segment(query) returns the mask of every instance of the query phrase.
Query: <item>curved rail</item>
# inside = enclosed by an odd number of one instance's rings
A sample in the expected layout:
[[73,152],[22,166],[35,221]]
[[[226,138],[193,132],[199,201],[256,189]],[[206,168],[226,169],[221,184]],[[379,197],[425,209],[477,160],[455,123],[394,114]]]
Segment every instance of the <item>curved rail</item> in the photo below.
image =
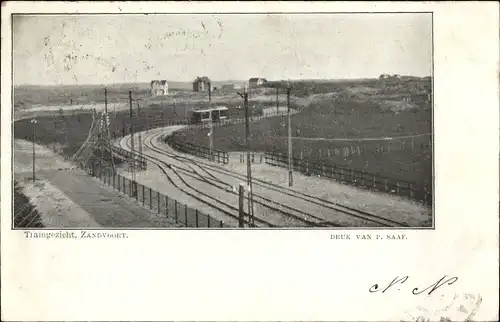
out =
[[[334,202],[329,201],[301,192],[300,192],[287,188],[259,179],[253,178],[253,183],[260,185],[274,191],[306,201],[349,216],[368,221],[387,227],[410,227],[406,224],[361,210],[347,206]],[[161,153],[173,158],[181,159],[195,164],[201,168],[209,168],[213,171],[239,179],[245,179],[245,176],[230,170],[202,161],[195,161],[190,158],[172,154],[158,147]],[[211,177],[216,178],[216,177],[210,174]],[[216,180],[222,183],[221,181],[217,178]],[[209,172],[205,169],[203,170],[208,173]],[[200,166],[201,163],[203,167]]]

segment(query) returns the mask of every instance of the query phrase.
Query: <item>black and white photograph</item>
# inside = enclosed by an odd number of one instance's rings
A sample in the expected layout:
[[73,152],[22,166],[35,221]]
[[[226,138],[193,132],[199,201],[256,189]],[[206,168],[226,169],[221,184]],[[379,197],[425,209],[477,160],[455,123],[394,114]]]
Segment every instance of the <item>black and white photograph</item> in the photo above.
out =
[[433,14],[429,12],[393,12],[389,13],[103,14],[22,14],[12,16],[12,128],[13,229],[381,229],[434,229],[433,122]]
[[498,321],[499,121],[499,2],[296,2],[292,1],[26,2],[2,2],[1,143],[1,321],[392,321],[399,322]]

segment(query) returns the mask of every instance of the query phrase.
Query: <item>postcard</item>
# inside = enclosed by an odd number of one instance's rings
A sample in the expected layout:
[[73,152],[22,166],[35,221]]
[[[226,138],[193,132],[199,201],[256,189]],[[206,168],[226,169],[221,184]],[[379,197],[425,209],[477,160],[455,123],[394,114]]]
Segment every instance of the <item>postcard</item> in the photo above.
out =
[[2,9],[2,209],[2,321],[475,321],[498,321],[499,118],[499,8],[497,3],[259,2],[36,2],[7,2]]

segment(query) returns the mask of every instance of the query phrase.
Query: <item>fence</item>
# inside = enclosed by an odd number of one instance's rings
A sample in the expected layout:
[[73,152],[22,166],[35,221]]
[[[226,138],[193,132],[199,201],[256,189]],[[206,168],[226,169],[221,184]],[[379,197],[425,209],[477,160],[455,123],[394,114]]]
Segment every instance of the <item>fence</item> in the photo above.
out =
[[201,212],[177,201],[161,193],[127,178],[115,172],[109,167],[101,167],[98,162],[93,162],[84,169],[89,174],[98,179],[103,183],[108,185],[134,199],[145,207],[174,220],[178,225],[186,227],[207,228],[214,228],[231,227],[223,222]]
[[147,163],[145,157],[141,155],[134,154],[130,151],[122,149],[116,146],[112,146],[111,149],[112,150],[114,155],[116,155],[123,160],[123,161],[128,162],[133,159],[140,169],[145,170],[147,169]]
[[[263,163],[264,155],[266,154],[262,153],[258,152],[259,153],[254,152],[250,152],[250,162],[254,164],[261,164]],[[238,153],[239,157],[239,162],[242,163],[246,163],[247,155],[246,151],[245,153]]]
[[220,163],[227,164],[229,163],[229,153],[221,150],[213,149],[211,154],[209,148],[205,147],[197,146],[191,143],[185,142],[180,142],[175,135],[169,135],[165,137],[164,141],[169,144],[173,148],[181,152],[189,154],[194,156],[203,158]]
[[[306,159],[300,159],[294,158],[292,162],[294,170],[307,175],[318,175],[342,182],[346,182],[353,185],[368,188],[387,193],[394,193],[400,196],[407,197],[415,200],[422,201],[426,204],[430,204],[432,201],[431,193],[425,187],[421,188],[417,187],[414,183],[402,180],[397,180],[365,172],[362,170],[356,170],[348,168],[316,162],[311,162]],[[264,157],[266,164],[285,168],[288,167],[288,156],[276,153],[265,153]]]

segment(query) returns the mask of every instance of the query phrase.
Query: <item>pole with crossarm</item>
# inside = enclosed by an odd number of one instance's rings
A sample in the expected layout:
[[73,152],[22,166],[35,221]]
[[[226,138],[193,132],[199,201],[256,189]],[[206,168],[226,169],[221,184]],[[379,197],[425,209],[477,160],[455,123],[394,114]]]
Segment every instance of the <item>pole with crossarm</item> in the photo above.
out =
[[248,198],[248,207],[249,221],[251,226],[255,225],[254,224],[253,197],[252,186],[251,158],[250,160],[250,135],[249,122],[248,99],[248,94],[247,85],[245,85],[244,93],[237,93],[244,99],[245,117],[245,125],[246,139],[247,161],[247,176]]
[[292,159],[293,161],[292,146],[292,138],[291,119],[290,98],[290,94],[291,88],[290,81],[288,81],[287,92],[287,99],[288,121],[288,160],[289,182],[289,186],[292,187],[293,185],[293,164]]
[[35,181],[35,125],[37,122],[36,118],[31,120],[32,126],[32,156],[33,160],[32,171],[32,179],[34,183]]

